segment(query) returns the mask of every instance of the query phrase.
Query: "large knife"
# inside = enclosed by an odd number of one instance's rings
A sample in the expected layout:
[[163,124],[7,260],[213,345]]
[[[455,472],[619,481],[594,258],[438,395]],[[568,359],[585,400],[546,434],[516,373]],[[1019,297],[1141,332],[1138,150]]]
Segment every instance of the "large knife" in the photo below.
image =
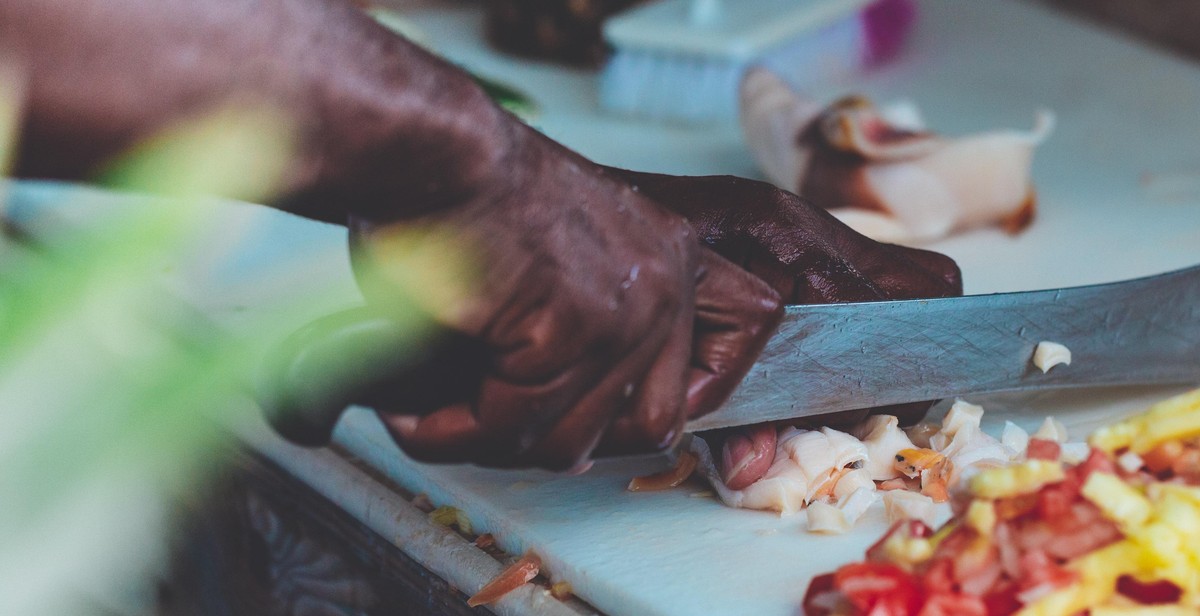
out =
[[[1166,274],[1120,282],[1052,290],[994,294],[941,299],[789,306],[779,328],[730,400],[717,411],[688,423],[688,430],[696,431],[856,409],[953,397],[976,393],[1106,385],[1200,383],[1200,265]],[[1044,341],[1063,344],[1071,351],[1071,364],[1057,366],[1044,373],[1032,361],[1037,345]]]
[[[689,432],[984,392],[1107,385],[1200,383],[1200,266],[1160,275],[1094,286],[940,299],[789,306],[779,328],[730,400],[717,411],[687,423]],[[410,409],[417,414],[468,395],[485,368],[481,363],[463,364],[463,357],[484,357],[477,341],[450,333],[414,352],[411,336],[364,309],[328,316],[289,338],[268,363],[259,397],[272,424],[289,439],[308,444],[324,444],[342,410],[351,404]],[[1044,373],[1031,362],[1037,345],[1045,340],[1069,347],[1073,361]],[[335,366],[346,376],[334,389],[321,385]]]

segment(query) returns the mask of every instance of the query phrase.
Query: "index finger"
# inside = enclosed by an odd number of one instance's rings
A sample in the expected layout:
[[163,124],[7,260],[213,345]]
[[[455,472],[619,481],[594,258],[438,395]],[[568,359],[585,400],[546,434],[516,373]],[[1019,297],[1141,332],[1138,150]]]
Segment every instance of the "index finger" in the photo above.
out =
[[694,418],[713,411],[723,403],[738,385],[755,361],[782,318],[783,303],[778,293],[763,281],[741,269],[709,249],[701,249],[699,275],[696,290],[692,359],[687,392],[687,417]]

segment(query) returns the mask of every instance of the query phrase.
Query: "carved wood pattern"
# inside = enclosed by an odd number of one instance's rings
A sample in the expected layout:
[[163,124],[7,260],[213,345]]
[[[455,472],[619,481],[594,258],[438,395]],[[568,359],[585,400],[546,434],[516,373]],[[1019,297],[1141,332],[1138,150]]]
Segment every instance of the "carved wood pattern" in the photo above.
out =
[[237,453],[235,465],[223,472],[212,487],[181,505],[181,523],[168,575],[161,585],[159,613],[168,616],[292,616],[475,615],[492,613],[484,608],[467,608],[466,596],[318,494],[270,464],[248,454]]

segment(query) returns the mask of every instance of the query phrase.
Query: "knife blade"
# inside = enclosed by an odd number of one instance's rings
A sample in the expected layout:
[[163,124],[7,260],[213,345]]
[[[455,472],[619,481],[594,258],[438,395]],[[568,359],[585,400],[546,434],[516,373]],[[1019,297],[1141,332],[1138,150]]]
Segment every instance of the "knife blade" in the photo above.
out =
[[[791,306],[758,360],[726,404],[714,412],[687,423],[687,431],[697,431],[886,405],[947,398],[976,393],[1106,385],[1200,383],[1200,265],[1159,275],[1113,283],[1059,289],[935,299]],[[1071,350],[1072,362],[1044,373],[1031,362],[1040,341],[1060,342]]]

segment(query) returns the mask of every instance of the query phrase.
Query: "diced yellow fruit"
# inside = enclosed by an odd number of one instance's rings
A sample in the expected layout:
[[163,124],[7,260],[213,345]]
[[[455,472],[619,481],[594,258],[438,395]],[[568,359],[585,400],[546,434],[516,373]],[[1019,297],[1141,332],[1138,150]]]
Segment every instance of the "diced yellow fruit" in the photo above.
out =
[[1033,493],[1045,485],[1063,480],[1065,476],[1062,464],[1056,461],[1036,460],[1028,460],[1021,463],[1006,467],[987,469],[971,477],[970,490],[977,497],[991,499],[1004,498],[1024,494]]
[[1144,524],[1151,514],[1152,504],[1142,493],[1113,474],[1100,472],[1092,472],[1082,487],[1082,494],[1102,511],[1106,517],[1115,522],[1127,533]]
[[1176,486],[1162,485],[1157,491],[1154,506],[1154,516],[1156,520],[1174,529],[1181,537],[1190,539],[1189,544],[1194,553],[1200,554],[1200,501],[1194,500],[1193,489]]
[[908,568],[928,560],[933,555],[933,546],[929,538],[911,537],[902,537],[897,533],[884,544],[884,555],[889,562]]
[[1102,427],[1093,432],[1087,440],[1090,446],[1110,454],[1116,451],[1129,446],[1140,432],[1141,424],[1141,416],[1126,421]]
[[1127,446],[1138,454],[1146,453],[1162,442],[1175,439],[1185,439],[1200,435],[1200,388],[1163,401],[1151,406],[1145,413],[1098,430],[1089,438],[1090,445],[1110,453]]
[[1080,578],[1075,584],[1054,592],[1028,605],[1017,613],[1018,616],[1071,616],[1091,607],[1104,604],[1115,594],[1116,580],[1122,575],[1136,573],[1141,566],[1137,546],[1125,541],[1119,541],[1070,562],[1068,567],[1078,572]]
[[1081,606],[1086,607],[1088,603],[1083,589],[1080,585],[1075,584],[1053,592],[1026,606],[1017,612],[1014,616],[1071,616],[1081,611]]
[[971,503],[968,508],[965,516],[966,524],[977,532],[983,537],[991,537],[997,521],[997,517],[994,502],[990,500],[980,499],[974,499]]
[[1164,441],[1188,439],[1200,434],[1200,401],[1196,406],[1180,409],[1178,414],[1153,418],[1153,421],[1147,421],[1143,430],[1130,444],[1130,449],[1140,454],[1148,452]]
[[1137,606],[1113,607],[1095,607],[1090,610],[1091,616],[1196,616],[1196,610],[1186,607],[1171,605],[1139,605]]

